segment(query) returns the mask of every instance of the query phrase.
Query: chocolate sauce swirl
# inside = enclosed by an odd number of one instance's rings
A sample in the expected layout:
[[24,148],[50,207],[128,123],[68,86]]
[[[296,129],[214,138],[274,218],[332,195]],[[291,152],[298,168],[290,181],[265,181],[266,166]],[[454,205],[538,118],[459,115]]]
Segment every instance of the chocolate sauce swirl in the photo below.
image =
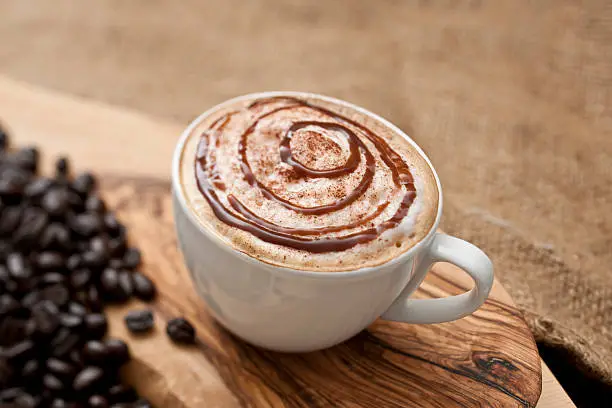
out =
[[[325,108],[294,97],[274,97],[255,101],[246,108],[255,118],[241,134],[237,148],[240,168],[248,185],[260,191],[263,197],[297,213],[312,216],[329,214],[347,207],[364,195],[370,186],[376,173],[376,158],[362,138],[367,139],[375,148],[378,155],[391,173],[395,189],[403,191],[402,199],[394,214],[375,225],[373,221],[385,211],[391,202],[386,201],[378,205],[372,213],[356,221],[345,224],[312,228],[296,228],[279,225],[259,216],[232,194],[225,195],[229,207],[220,199],[219,194],[225,194],[226,187],[216,167],[216,151],[225,128],[237,111],[228,113],[216,119],[201,135],[196,154],[195,172],[198,188],[209,204],[216,217],[225,224],[246,231],[264,241],[314,253],[342,251],[373,240],[386,231],[399,225],[406,216],[416,197],[416,188],[408,164],[388,144],[384,139],[356,121]],[[327,178],[333,179],[354,173],[365,162],[363,173],[356,187],[347,194],[330,203],[314,206],[303,206],[281,197],[257,178],[252,169],[247,154],[249,137],[255,132],[263,119],[283,112],[290,113],[294,110],[305,108],[316,112],[329,120],[294,121],[285,129],[278,146],[279,160],[289,166],[296,176],[305,179]],[[321,129],[343,138],[349,146],[349,153],[344,163],[330,168],[318,169],[301,162],[293,153],[291,143],[296,133],[304,129]],[[276,105],[282,103],[281,107],[265,110],[268,105]],[[343,233],[335,236],[324,236],[328,233]],[[354,229],[360,229],[355,232],[348,232]]]

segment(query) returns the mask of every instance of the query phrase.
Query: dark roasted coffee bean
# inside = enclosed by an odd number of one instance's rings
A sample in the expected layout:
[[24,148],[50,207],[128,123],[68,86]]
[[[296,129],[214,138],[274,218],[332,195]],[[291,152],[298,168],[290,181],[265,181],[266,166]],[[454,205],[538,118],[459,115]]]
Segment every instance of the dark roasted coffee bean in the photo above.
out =
[[50,403],[49,408],[76,408],[74,404],[69,403],[64,400],[60,398],[56,398]]
[[8,148],[9,144],[9,138],[8,134],[4,128],[0,127],[0,152],[3,152]]
[[23,148],[17,151],[13,154],[12,161],[15,165],[32,172],[36,172],[38,164],[39,154],[37,149],[33,147],[26,147],[28,148]]
[[[0,390],[5,389],[11,381],[14,373],[12,365],[8,361],[5,357],[0,357]],[[0,395],[0,401],[1,399],[1,393]]]
[[0,390],[0,401],[4,402],[5,401],[14,401],[18,396],[24,392],[22,388],[16,387],[12,387],[14,388],[3,389],[5,390]]
[[42,234],[41,238],[39,242],[41,247],[47,249],[57,249],[63,251],[69,249],[71,244],[70,239],[70,234],[69,230],[63,224],[57,223],[52,223],[46,227]]
[[108,397],[111,402],[116,403],[122,402],[125,403],[135,402],[138,398],[136,391],[131,387],[127,385],[123,384],[118,384],[111,386],[108,390]]
[[71,314],[82,317],[84,318],[87,314],[87,309],[83,304],[76,302],[72,301],[74,302],[69,302],[68,306],[68,310]]
[[19,226],[13,234],[12,238],[14,245],[23,247],[32,246],[38,239],[48,224],[48,215],[43,211],[36,208],[26,208],[23,213],[21,221]]
[[21,301],[21,305],[26,308],[30,309],[37,303],[41,300],[39,291],[32,291],[23,297]]
[[66,190],[58,187],[56,188],[52,188],[46,193],[44,195],[41,200],[41,206],[50,216],[55,217],[59,217],[64,215],[69,207],[68,194]]
[[108,266],[113,269],[117,269],[118,270],[123,268],[123,263],[122,259],[121,259],[114,258],[110,260]]
[[23,208],[16,206],[11,206],[3,209],[0,213],[0,235],[4,235],[11,234],[19,226],[23,212]]
[[131,273],[126,270],[119,271],[118,277],[119,285],[121,292],[120,300],[128,300],[133,294],[133,285],[131,275]]
[[90,396],[88,400],[88,404],[89,408],[108,408],[109,406],[107,399],[100,395],[92,395],[94,396]]
[[48,335],[54,332],[59,327],[59,310],[56,304],[49,300],[43,300],[32,307],[31,312],[32,318],[36,324],[37,330],[43,334]]
[[104,223],[105,227],[108,231],[112,233],[117,231],[119,228],[120,224],[119,222],[113,213],[109,212],[104,215]]
[[73,382],[72,386],[75,391],[80,392],[92,388],[101,382],[104,376],[104,372],[101,368],[93,366],[89,366],[80,371],[75,378]]
[[71,364],[65,361],[52,357],[47,360],[46,365],[47,370],[51,373],[58,378],[63,379],[71,379],[76,373],[75,367]]
[[139,266],[141,262],[141,255],[140,250],[139,250],[135,248],[130,248],[126,250],[126,251],[123,258],[124,266],[124,267],[129,269],[133,269]]
[[23,192],[24,196],[30,199],[37,200],[41,198],[48,190],[56,184],[53,180],[46,178],[36,178],[26,185]]
[[43,376],[43,377],[42,381],[45,388],[53,392],[62,391],[65,387],[62,381],[54,375],[48,373]]
[[56,272],[49,272],[45,274],[40,278],[39,282],[42,286],[46,286],[61,283],[59,284],[64,283],[66,278],[63,274]]
[[132,404],[132,408],[153,408],[152,404],[146,399],[144,398],[140,398]]
[[[121,257],[124,255],[126,248],[126,241],[124,237],[117,237],[110,239],[108,244],[109,252],[112,257]],[[123,261],[122,264],[123,266]]]
[[2,294],[0,297],[0,318],[6,315],[9,315],[21,307],[18,301],[14,299],[11,295],[7,294]]
[[39,269],[44,270],[58,270],[63,269],[65,265],[65,260],[61,253],[55,252],[47,251],[45,252],[41,252],[36,259],[36,263]]
[[[28,338],[28,329],[27,320],[20,317],[23,316],[15,316],[17,317],[9,316],[11,317],[6,317],[0,320],[0,345],[7,346],[13,346],[15,343],[20,342]],[[13,353],[17,352],[21,349],[14,349]]]
[[10,280],[10,275],[7,268],[4,265],[0,264],[0,285],[4,284],[5,283],[9,280]]
[[7,167],[1,168],[0,166],[0,196],[4,198],[8,202],[12,201],[17,202],[22,194],[25,187],[29,181],[30,175],[28,171],[15,167]]
[[169,321],[167,325],[166,331],[171,340],[176,343],[181,344],[193,344],[195,341],[195,330],[191,324],[187,320],[183,318],[176,318]]
[[106,209],[104,202],[101,198],[93,195],[90,195],[85,201],[85,207],[86,211],[97,213],[103,213]]
[[32,271],[24,256],[18,252],[13,252],[8,255],[6,263],[10,276],[14,279],[19,280],[23,280],[30,279],[33,275]]
[[102,290],[106,297],[110,298],[114,298],[120,295],[119,280],[119,275],[116,269],[106,268],[102,273],[100,277],[100,282]]
[[24,393],[20,395],[15,399],[15,405],[20,408],[36,408],[38,407],[40,403],[40,399],[29,394],[25,393]]
[[153,313],[149,310],[135,310],[129,312],[125,317],[125,323],[128,329],[133,333],[142,333],[149,332],[153,329],[154,323]]
[[21,376],[27,379],[31,379],[39,375],[40,371],[40,366],[38,360],[34,359],[31,359],[24,363],[23,367],[21,369]]
[[103,226],[103,222],[101,218],[98,214],[87,212],[74,216],[70,221],[70,225],[72,230],[77,234],[83,237],[90,237],[101,231]]
[[106,333],[108,326],[107,320],[104,314],[93,313],[85,316],[84,320],[85,324],[86,336],[91,339],[99,339],[103,338]]
[[72,333],[70,329],[66,328],[60,328],[55,335],[51,341],[50,346],[51,350],[51,354],[58,357],[63,357],[67,355],[71,350],[79,344],[80,340],[78,334]]
[[96,236],[90,240],[90,250],[96,252],[107,254],[108,254],[108,239],[104,236]]
[[40,291],[40,295],[41,299],[49,300],[59,306],[63,306],[68,302],[69,298],[69,293],[66,287],[61,284],[54,284],[46,287]]
[[10,347],[4,348],[0,353],[0,357],[4,357],[10,360],[22,360],[32,355],[35,347],[34,343],[30,340],[23,340],[20,342],[15,344]]
[[90,270],[85,268],[81,268],[83,269],[78,269],[73,271],[70,275],[70,286],[76,290],[80,290],[86,288],[89,283],[90,283],[91,279],[91,275],[92,275]]
[[68,158],[64,157],[59,157],[55,164],[56,177],[61,178],[65,178],[69,173],[70,167]]
[[80,328],[83,324],[83,317],[80,316],[67,313],[61,313],[59,319],[60,319],[60,323],[62,326],[72,330],[76,330]]
[[68,357],[68,361],[78,369],[80,369],[84,366],[84,362],[81,351],[77,349],[73,349],[69,354]]
[[66,262],[66,267],[71,271],[72,271],[82,266],[83,266],[81,256],[78,254],[71,254],[73,255],[69,256]]
[[84,345],[82,353],[83,358],[87,363],[95,365],[100,365],[104,363],[109,354],[107,348],[105,344],[99,341],[95,340],[90,340]]
[[82,262],[84,266],[94,269],[99,269],[105,266],[108,260],[108,253],[102,252],[96,252],[92,250],[88,250],[82,254]]
[[109,358],[114,365],[120,366],[124,364],[130,360],[130,355],[128,347],[126,343],[121,340],[117,339],[109,339],[104,342]]
[[140,299],[144,301],[149,301],[153,300],[156,296],[157,292],[156,288],[153,282],[147,277],[140,272],[132,272],[132,280],[134,288],[134,295]]
[[94,312],[98,312],[102,310],[102,301],[98,290],[96,286],[95,285],[91,285],[87,292],[87,303],[90,309]]
[[75,178],[72,184],[72,188],[80,194],[84,196],[90,193],[94,187],[96,182],[94,176],[89,173],[83,173]]

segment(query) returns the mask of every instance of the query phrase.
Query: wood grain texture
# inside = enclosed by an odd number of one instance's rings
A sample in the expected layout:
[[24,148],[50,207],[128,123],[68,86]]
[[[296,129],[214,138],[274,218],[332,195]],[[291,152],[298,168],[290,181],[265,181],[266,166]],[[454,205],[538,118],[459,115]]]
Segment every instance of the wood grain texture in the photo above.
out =
[[[345,406],[453,406],[533,406],[540,391],[539,362],[530,334],[507,293],[496,281],[486,305],[474,316],[443,325],[417,326],[378,322],[354,339],[332,350],[304,355],[284,355],[259,350],[238,341],[215,325],[192,289],[177,251],[170,216],[167,179],[172,147],[182,126],[158,121],[142,115],[49,92],[0,77],[0,109],[14,133],[16,144],[36,143],[43,149],[46,159],[61,152],[75,157],[75,166],[109,174],[146,175],[150,178],[105,177],[104,190],[109,202],[129,225],[132,237],[144,250],[146,271],[160,284],[162,298],[157,306],[158,334],[148,338],[129,338],[137,358],[126,373],[141,390],[163,407],[238,406],[327,406],[330,397],[339,398]],[[178,314],[187,314],[197,323],[201,345],[195,349],[173,347],[162,333],[164,319]],[[428,278],[417,296],[426,297],[459,292],[470,284],[469,277],[441,263]],[[572,407],[572,403],[544,364],[542,397],[537,406],[541,408]],[[128,339],[123,323],[124,309],[112,309],[110,313],[112,333]],[[109,146],[118,146],[109,157],[101,154]],[[91,134],[90,129],[95,129],[95,136],[83,141],[83,135]],[[514,350],[500,344],[505,341],[515,344]],[[441,392],[453,391],[450,397]]]
[[[138,359],[129,376],[145,394],[165,389],[163,395],[150,396],[163,407],[199,407],[197,401],[208,398],[208,391],[202,384],[216,384],[214,392],[219,404],[226,405],[234,403],[244,406],[348,407],[352,406],[375,407],[450,407],[455,406],[534,407],[541,392],[540,360],[532,337],[518,310],[494,296],[475,314],[455,322],[436,325],[412,325],[379,321],[344,344],[320,352],[290,355],[262,350],[244,343],[217,326],[206,312],[206,307],[194,292],[176,245],[168,184],[149,180],[128,180],[105,177],[104,192],[109,204],[129,227],[132,238],[144,252],[144,272],[155,279],[160,291],[160,299],[154,306],[159,317],[159,330],[152,340],[135,339],[133,350]],[[416,295],[420,298],[441,297],[464,292],[470,286],[462,279],[456,279],[462,272],[449,264],[437,264]],[[162,332],[165,319],[180,315],[186,316],[195,323],[199,334],[199,346],[191,350],[182,350],[186,360],[178,358]],[[115,310],[111,314],[113,320],[112,331],[124,337],[123,320],[124,310]],[[192,379],[194,384],[185,383],[185,378]]]

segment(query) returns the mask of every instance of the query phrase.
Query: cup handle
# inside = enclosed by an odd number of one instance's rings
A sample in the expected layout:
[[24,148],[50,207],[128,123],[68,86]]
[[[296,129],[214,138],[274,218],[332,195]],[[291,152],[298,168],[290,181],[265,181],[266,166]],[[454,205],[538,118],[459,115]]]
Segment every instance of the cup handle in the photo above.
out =
[[[492,262],[485,253],[474,245],[461,239],[444,234],[437,233],[432,243],[422,256],[412,280],[402,292],[387,311],[382,315],[382,319],[412,323],[425,324],[446,322],[458,319],[474,312],[484,303],[491,289],[494,279]],[[467,272],[475,282],[475,286],[468,292],[458,295],[435,299],[409,299],[410,296],[420,284],[432,264],[441,261],[452,263]]]

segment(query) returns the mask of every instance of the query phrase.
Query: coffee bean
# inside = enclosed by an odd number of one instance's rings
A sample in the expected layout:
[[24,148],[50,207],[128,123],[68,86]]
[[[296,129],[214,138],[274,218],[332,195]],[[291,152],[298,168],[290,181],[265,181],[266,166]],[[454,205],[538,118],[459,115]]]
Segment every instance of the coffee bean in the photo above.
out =
[[24,363],[23,368],[22,366],[21,373],[22,377],[26,378],[27,379],[31,379],[39,375],[40,370],[40,366],[38,360],[34,359],[31,359]]
[[118,270],[123,268],[123,263],[122,259],[121,259],[114,258],[109,261],[108,266],[113,269],[117,269]]
[[90,283],[92,274],[90,270],[85,268],[81,268],[83,269],[78,269],[73,271],[70,276],[70,286],[76,290],[80,290],[86,288],[89,283]]
[[73,404],[69,403],[64,400],[60,398],[56,398],[50,403],[49,408],[75,408],[77,407]]
[[65,281],[65,276],[60,273],[56,272],[50,272],[46,273],[40,278],[39,283],[43,286],[51,285],[56,284],[63,284]]
[[67,289],[64,285],[60,284],[54,284],[46,287],[40,291],[41,295],[40,294],[41,299],[49,300],[59,306],[63,306],[68,302],[69,298],[69,293]]
[[149,310],[137,310],[131,311],[125,316],[125,323],[128,329],[133,333],[141,333],[150,332],[154,326],[154,322],[153,313]]
[[183,318],[176,318],[169,321],[167,325],[166,331],[170,339],[174,342],[180,344],[191,344],[195,343],[195,330],[191,324],[187,320]]
[[102,220],[98,214],[88,212],[76,215],[70,221],[70,226],[73,231],[77,234],[83,237],[90,237],[102,230],[103,224]]
[[3,357],[0,357],[0,390],[4,389],[9,384],[13,376],[14,372],[12,367],[9,363],[7,358]]
[[122,365],[129,361],[131,357],[126,343],[121,340],[117,339],[109,339],[104,342],[109,357],[112,362],[118,366]]
[[22,360],[30,356],[34,351],[35,344],[30,340],[24,340],[22,341],[2,350],[0,356],[8,359],[9,361],[14,360]]
[[41,300],[41,296],[39,291],[32,291],[22,298],[21,303],[22,306],[28,309],[30,309],[37,303]]
[[7,294],[2,294],[0,297],[0,318],[6,315],[10,314],[18,309],[19,309],[20,305],[11,295]]
[[66,262],[66,267],[71,271],[73,271],[78,268],[82,266],[83,266],[82,261],[80,254],[71,254],[73,255],[69,256]]
[[72,187],[75,191],[84,196],[88,194],[92,191],[94,187],[96,182],[94,176],[89,173],[83,173],[76,177],[72,183]]
[[108,408],[109,406],[107,399],[100,395],[94,395],[89,397],[88,402],[90,408]]
[[99,213],[103,213],[106,209],[105,205],[101,198],[93,195],[91,195],[86,199],[85,204],[85,209],[90,212]]
[[55,181],[44,177],[42,178],[38,178],[33,180],[26,185],[24,189],[23,194],[25,197],[35,201],[41,198],[49,189],[55,185]]
[[76,302],[73,301],[68,303],[68,310],[71,314],[82,317],[83,319],[87,314],[87,309],[83,304]]
[[[125,237],[120,236],[110,239],[108,244],[109,252],[112,257],[121,257],[124,255],[126,248],[126,242]],[[122,263],[123,266],[123,260]]]
[[130,248],[126,250],[126,251],[123,258],[124,266],[126,268],[133,269],[139,266],[141,262],[141,255],[140,250],[139,250],[135,248]]
[[153,406],[148,400],[143,398],[139,398],[138,400],[133,403],[132,408],[152,408]]
[[50,188],[44,195],[41,200],[41,207],[52,217],[59,217],[64,215],[69,207],[68,194],[66,190],[57,186],[56,188]]
[[63,178],[67,176],[69,172],[70,167],[68,158],[64,157],[59,157],[55,164],[56,176],[56,177],[61,178]]
[[58,378],[63,379],[72,379],[76,373],[74,366],[67,362],[56,358],[49,358],[46,363],[46,367],[49,372]]
[[31,172],[36,172],[38,164],[39,154],[37,149],[33,147],[26,147],[28,148],[23,148],[15,152],[11,158],[11,162],[15,165],[19,167],[27,170]]
[[120,299],[118,299],[122,301],[127,300],[133,295],[133,285],[131,275],[131,273],[125,270],[121,270],[118,275],[118,279],[119,287],[121,291]]
[[22,207],[12,206],[3,209],[0,213],[0,235],[7,235],[12,233],[19,226],[23,212]]
[[[41,248],[48,249],[55,249],[59,250],[64,251],[70,248],[70,233],[68,229],[63,225],[59,223],[50,223],[43,232],[41,238],[39,242]],[[68,264],[65,266],[69,267]]]
[[85,328],[87,337],[93,339],[101,339],[106,333],[108,325],[106,317],[103,314],[93,313],[85,316],[84,320],[85,322]]
[[36,408],[38,407],[40,403],[40,399],[29,394],[25,393],[24,393],[20,395],[15,399],[15,405],[20,408]]
[[121,295],[120,291],[119,282],[119,275],[116,269],[106,268],[102,273],[100,279],[101,286],[106,298],[113,299]]
[[91,311],[98,312],[102,310],[102,302],[98,289],[93,285],[88,289],[87,294],[87,303]]
[[23,213],[20,224],[14,233],[12,239],[15,246],[27,247],[32,245],[36,242],[48,223],[48,215],[43,211],[33,207],[31,208],[26,208]]
[[101,382],[104,376],[104,372],[100,367],[90,366],[85,368],[78,373],[73,382],[72,386],[74,390],[78,392],[93,388],[96,385]]
[[39,269],[44,270],[56,270],[63,269],[65,265],[64,257],[60,253],[56,252],[46,251],[39,254],[37,258],[36,263]]
[[32,318],[36,324],[37,330],[43,334],[48,335],[53,333],[59,326],[59,310],[56,304],[48,300],[43,300],[32,307],[31,312]]
[[105,266],[108,260],[108,253],[104,252],[97,252],[92,250],[88,250],[81,255],[82,259],[82,263],[83,265],[93,269],[97,269],[101,268]]
[[13,252],[8,255],[6,263],[10,276],[14,279],[19,280],[23,280],[30,279],[33,275],[32,271],[24,256],[18,252]]
[[108,357],[109,353],[105,344],[97,340],[89,340],[83,348],[82,354],[84,361],[90,364],[95,365],[103,365]]
[[116,403],[128,403],[136,401],[138,398],[136,391],[131,387],[124,384],[117,384],[112,386],[108,390],[108,398],[111,402]]
[[43,376],[42,380],[44,387],[53,392],[62,391],[65,387],[62,381],[54,375],[48,373]]
[[10,388],[3,390],[0,391],[0,401],[4,401],[8,402],[13,401],[20,395],[24,392],[23,389],[16,387],[12,387],[14,388]]
[[104,224],[106,228],[109,232],[113,233],[118,231],[121,224],[119,222],[115,216],[115,215],[110,212],[105,214],[104,219]]
[[57,357],[63,357],[69,354],[70,351],[79,344],[80,340],[79,336],[76,334],[71,332],[71,330],[67,328],[60,328],[50,342],[51,354]]
[[138,298],[144,301],[149,301],[153,300],[156,296],[157,292],[156,288],[153,282],[147,277],[140,272],[132,272],[132,280],[134,288],[134,295]]
[[67,313],[63,313],[59,315],[60,323],[62,326],[72,330],[76,330],[80,328],[83,324],[83,317],[81,316]]

